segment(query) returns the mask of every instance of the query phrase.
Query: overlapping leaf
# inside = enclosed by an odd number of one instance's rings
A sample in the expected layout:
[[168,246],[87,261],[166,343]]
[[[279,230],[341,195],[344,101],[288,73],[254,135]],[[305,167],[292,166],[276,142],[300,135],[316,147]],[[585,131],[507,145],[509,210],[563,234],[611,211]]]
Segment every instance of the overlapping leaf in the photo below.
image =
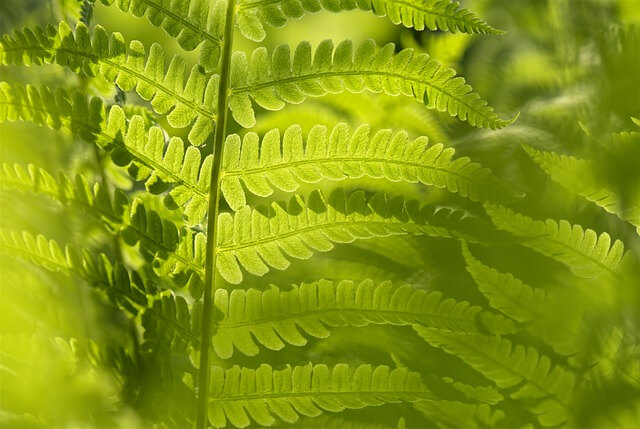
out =
[[249,356],[259,354],[258,343],[271,350],[279,350],[287,344],[302,346],[308,342],[299,330],[317,338],[324,338],[330,335],[329,327],[348,326],[362,327],[371,324],[408,325],[419,324],[440,329],[468,332],[476,332],[488,328],[482,324],[485,320],[490,328],[498,327],[502,333],[513,332],[513,324],[464,301],[458,302],[450,298],[445,299],[440,292],[427,292],[408,285],[395,286],[390,282],[375,284],[371,280],[362,282],[321,280],[313,283],[304,283],[284,291],[274,286],[265,291],[236,289],[231,292],[220,288],[216,293],[215,304],[223,318],[215,324],[217,329],[213,341],[214,350],[222,358],[231,358],[234,348]]
[[208,155],[203,161],[199,149],[190,146],[185,149],[183,141],[175,136],[166,141],[165,131],[156,126],[148,127],[144,118],[137,115],[127,118],[122,108],[113,105],[107,112],[102,100],[96,97],[88,101],[79,91],[71,95],[61,89],[53,91],[46,87],[38,89],[33,86],[13,86],[0,81],[0,122],[21,120],[49,126],[54,129],[65,127],[80,135],[84,140],[97,144],[109,152],[116,164],[129,167],[129,172],[135,180],[144,180],[148,191],[155,194],[170,190],[166,201],[171,208],[182,207],[189,224],[195,225],[201,222],[206,215],[212,158]]
[[504,34],[483,21],[467,9],[461,8],[459,3],[451,0],[366,0],[362,1],[348,0],[333,1],[321,0],[240,0],[238,7],[238,27],[244,36],[255,41],[262,41],[266,36],[264,24],[274,27],[282,27],[291,19],[297,19],[308,13],[315,13],[325,10],[333,12],[339,12],[357,9],[366,11],[370,11],[379,16],[386,16],[394,24],[412,28],[419,31],[424,29],[483,34]]
[[633,200],[623,202],[619,194],[594,176],[597,166],[593,161],[581,159],[572,156],[543,151],[524,145],[524,149],[543,170],[549,174],[552,179],[571,191],[598,205],[608,212],[614,214],[635,226],[640,234],[640,189]]
[[120,263],[112,264],[103,253],[96,258],[86,250],[80,252],[69,246],[61,247],[56,241],[50,240],[41,235],[34,236],[27,232],[19,233],[11,231],[0,230],[0,252],[11,257],[18,257],[52,271],[58,271],[71,275],[75,275],[104,290],[112,302],[116,303],[134,315],[138,313],[147,303],[147,294],[155,294],[155,286],[144,282],[136,272],[128,272]]
[[421,327],[414,327],[418,334],[433,346],[441,348],[448,353],[456,356],[502,388],[510,388],[522,384],[520,388],[510,395],[515,399],[538,399],[531,409],[542,426],[554,426],[567,422],[572,416],[570,405],[576,381],[572,373],[558,365],[553,366],[549,358],[540,354],[533,348],[520,345],[513,346],[512,342],[497,336],[490,337],[482,335],[442,331]]
[[[471,239],[465,230],[465,221],[458,218],[448,218],[445,210],[443,217],[431,207],[420,207],[417,201],[406,202],[401,198],[389,199],[381,193],[368,198],[362,190],[354,192],[347,196],[342,189],[337,189],[326,200],[320,192],[314,191],[305,201],[299,196],[293,196],[287,206],[275,203],[268,207],[261,206],[255,209],[245,206],[233,214],[223,213],[218,217],[217,268],[224,279],[233,284],[241,283],[243,276],[240,266],[253,275],[262,276],[272,268],[283,270],[289,267],[291,259],[308,259],[316,252],[324,252],[332,250],[335,243],[350,243],[356,240],[408,234]],[[437,223],[429,223],[432,218]]]
[[463,253],[466,263],[466,268],[477,284],[479,289],[488,300],[492,308],[496,309],[512,319],[526,326],[529,331],[551,345],[557,353],[564,355],[575,355],[579,351],[577,347],[582,319],[581,304],[573,300],[570,306],[565,305],[564,301],[558,301],[556,296],[550,295],[541,289],[531,287],[509,273],[502,273],[482,263],[474,257],[469,250],[467,245],[463,243]]
[[[223,41],[224,12],[224,2],[220,1],[202,0],[179,1],[173,0],[100,0],[101,3],[109,6],[115,5],[122,11],[137,17],[146,17],[152,25],[163,28],[170,36],[174,37],[183,49],[190,51],[200,46],[199,64],[203,66],[208,71],[214,71],[218,62]],[[89,0],[94,3],[99,0]]]
[[332,40],[325,40],[315,50],[313,56],[311,45],[305,41],[296,47],[292,60],[289,45],[281,45],[275,48],[270,56],[265,48],[255,49],[249,58],[242,52],[233,53],[231,69],[231,94],[229,105],[235,120],[244,127],[255,126],[255,116],[251,101],[268,110],[280,110],[287,103],[301,103],[309,97],[318,97],[329,93],[354,92],[382,92],[392,95],[403,95],[425,104],[429,108],[448,113],[477,127],[502,128],[514,121],[500,119],[481,97],[452,69],[444,67],[425,54],[417,54],[408,48],[395,54],[395,46],[390,43],[379,49],[373,40],[367,40],[354,49],[352,42],[347,40],[334,47]]
[[216,114],[218,83],[218,75],[210,76],[196,65],[188,72],[185,60],[179,56],[173,56],[166,71],[164,49],[158,44],[153,44],[147,54],[142,43],[134,40],[127,46],[122,35],[118,33],[109,34],[102,26],[96,26],[91,36],[85,24],[79,23],[74,32],[67,23],[61,22],[58,28],[50,26],[45,29],[37,27],[33,30],[28,28],[14,32],[13,37],[6,35],[0,40],[0,64],[28,65],[38,65],[54,63],[67,67],[77,73],[83,73],[88,76],[100,75],[125,91],[135,91],[142,98],[148,101],[157,113],[167,115],[167,120],[174,129],[190,127],[189,140],[196,145],[202,145],[213,130]]

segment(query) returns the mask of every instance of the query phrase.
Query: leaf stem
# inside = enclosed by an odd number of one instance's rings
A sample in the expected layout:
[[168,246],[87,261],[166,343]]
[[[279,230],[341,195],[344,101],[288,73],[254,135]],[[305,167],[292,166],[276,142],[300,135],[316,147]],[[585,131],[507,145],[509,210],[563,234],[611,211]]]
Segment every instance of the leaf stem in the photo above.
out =
[[215,133],[209,197],[207,228],[206,258],[201,337],[200,358],[197,387],[196,418],[196,429],[204,429],[208,427],[207,420],[209,380],[210,365],[209,360],[213,320],[213,299],[216,287],[215,279],[217,252],[217,221],[219,206],[223,144],[226,136],[226,125],[228,114],[228,97],[231,59],[233,39],[235,10],[235,0],[228,0],[225,24],[218,93],[218,114]]

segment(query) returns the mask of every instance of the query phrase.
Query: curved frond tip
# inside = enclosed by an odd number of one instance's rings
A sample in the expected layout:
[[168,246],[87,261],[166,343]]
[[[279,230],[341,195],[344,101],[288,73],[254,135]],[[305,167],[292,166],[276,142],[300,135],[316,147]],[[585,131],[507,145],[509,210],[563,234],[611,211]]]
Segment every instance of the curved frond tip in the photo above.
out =
[[292,58],[289,45],[279,45],[270,56],[265,48],[258,48],[248,57],[242,52],[234,52],[231,68],[231,91],[230,106],[235,120],[246,128],[255,126],[255,115],[251,101],[268,110],[280,110],[287,103],[301,103],[309,97],[317,97],[332,93],[350,92],[355,93],[366,91],[377,93],[382,92],[393,96],[403,95],[425,104],[429,108],[448,113],[477,127],[497,129],[511,124],[518,117],[508,120],[500,119],[493,110],[453,69],[444,67],[426,54],[417,54],[411,49],[405,49],[395,54],[395,45],[391,43],[379,48],[373,40],[367,40],[355,48],[350,40],[343,41],[336,48],[331,40],[324,40],[313,52],[309,42],[299,43]]

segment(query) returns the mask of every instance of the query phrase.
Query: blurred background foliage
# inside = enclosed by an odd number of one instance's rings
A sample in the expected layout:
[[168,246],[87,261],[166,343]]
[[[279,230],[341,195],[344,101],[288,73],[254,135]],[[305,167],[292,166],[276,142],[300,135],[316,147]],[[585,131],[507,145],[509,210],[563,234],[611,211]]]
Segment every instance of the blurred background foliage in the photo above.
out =
[[[312,124],[333,125],[348,119],[354,126],[368,121],[375,128],[401,129],[455,147],[458,152],[494,170],[506,183],[525,196],[516,208],[532,217],[562,219],[599,231],[606,231],[639,253],[640,240],[633,227],[553,182],[525,153],[521,144],[595,160],[594,181],[609,184],[631,205],[640,195],[640,121],[640,82],[640,2],[633,0],[466,0],[462,4],[507,33],[501,38],[411,31],[365,12],[321,13],[270,31],[267,47],[286,42],[372,38],[425,52],[455,68],[503,116],[521,112],[516,124],[499,131],[479,130],[413,103],[381,95],[330,95],[276,112],[261,112],[255,132],[300,123],[307,132]],[[152,416],[180,409],[189,415],[192,399],[166,390],[152,375],[131,372],[117,353],[138,347],[125,318],[92,290],[59,274],[26,269],[23,262],[2,256],[0,266],[0,428],[37,427],[81,428],[96,427],[147,428]],[[603,428],[616,419],[625,428],[640,427],[639,277],[635,271],[619,284],[607,285],[584,282],[567,295],[561,323],[586,299],[592,306],[588,317],[577,316],[577,330],[593,339],[594,355],[604,356],[590,382],[599,387],[576,403],[578,427]],[[312,264],[300,264],[296,279],[305,271],[310,279],[321,277],[328,269],[336,279],[356,272],[374,280],[398,279],[480,304],[482,300],[464,266],[457,243],[434,239],[429,241],[385,239],[337,247],[336,251],[318,256]],[[457,362],[416,339],[411,329],[370,327],[354,336],[348,329],[338,329],[327,341],[311,341],[307,348],[292,348],[282,355],[266,351],[255,358],[239,358],[234,362],[251,366],[267,360],[273,364],[311,360],[327,363],[373,361],[389,364],[400,363],[426,373],[461,374],[482,379]],[[1,162],[32,163],[69,174],[82,173],[99,181],[103,173],[116,183],[136,189],[117,168],[107,163],[105,170],[96,169],[95,152],[71,134],[19,123],[0,125]],[[52,206],[39,198],[0,192],[1,227],[40,233],[62,242],[80,243],[90,249],[113,252],[109,239],[84,212]],[[473,250],[485,262],[541,288],[563,290],[577,281],[564,268],[521,247]],[[0,0],[0,34],[19,27],[78,20],[82,14],[77,0]],[[1,67],[0,80],[82,88],[115,101],[117,95],[113,87],[85,81],[60,67],[34,68]],[[145,43],[159,42],[169,54],[181,52],[174,39],[144,21],[98,5],[90,21]],[[436,203],[444,201],[443,191],[394,186],[388,190]],[[347,419],[394,424],[381,408],[344,413]],[[270,273],[260,283],[291,284],[291,271]],[[237,36],[236,49],[250,51],[256,45]],[[610,305],[599,302],[601,289],[613,288]],[[409,428],[415,411],[407,406],[403,411]],[[378,265],[356,270],[366,260],[380,260]],[[141,388],[155,393],[142,402]],[[371,180],[370,189],[383,189],[381,184]],[[127,102],[137,103],[135,96],[127,94]],[[195,63],[195,53],[186,56]]]

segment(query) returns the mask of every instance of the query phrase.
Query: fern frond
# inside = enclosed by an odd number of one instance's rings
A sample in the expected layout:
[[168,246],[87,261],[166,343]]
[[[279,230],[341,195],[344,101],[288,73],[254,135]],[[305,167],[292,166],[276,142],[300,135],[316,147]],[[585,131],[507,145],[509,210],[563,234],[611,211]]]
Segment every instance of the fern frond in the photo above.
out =
[[367,421],[357,418],[348,418],[332,415],[324,415],[316,417],[306,417],[302,418],[295,423],[281,426],[284,429],[405,429],[401,422],[405,422],[403,418],[399,419],[398,423],[392,424],[383,423],[378,420],[374,421]]
[[510,274],[504,274],[483,264],[472,256],[467,245],[463,243],[462,249],[467,269],[477,284],[479,289],[488,300],[492,307],[500,311],[520,323],[528,323],[541,316],[542,310],[547,304],[547,296],[544,290],[530,287]]
[[140,309],[147,305],[147,294],[155,294],[155,286],[143,282],[135,272],[130,273],[119,263],[112,265],[104,254],[94,257],[87,251],[79,252],[70,246],[65,246],[64,250],[56,241],[47,239],[42,235],[34,236],[26,231],[21,234],[11,231],[0,230],[0,252],[12,257],[17,257],[54,272],[62,272],[68,275],[75,275],[100,288],[105,292],[112,302],[114,302],[134,315],[139,313]]
[[15,31],[13,37],[6,35],[0,40],[0,64],[37,65],[55,63],[67,67],[77,73],[82,73],[90,77],[101,75],[108,81],[116,84],[124,91],[135,91],[140,97],[149,102],[156,112],[167,116],[167,120],[173,128],[190,128],[189,141],[195,145],[202,145],[211,133],[216,119],[218,75],[211,77],[197,66],[192,68],[185,83],[187,72],[185,60],[179,56],[173,56],[166,71],[164,49],[158,44],[152,44],[147,56],[143,43],[133,40],[127,48],[123,37],[119,32],[109,35],[102,26],[95,26],[92,36],[84,24],[78,23],[74,33],[67,23],[61,22],[57,30],[50,25],[46,30],[37,27],[33,30],[26,28],[21,31]]
[[88,142],[93,143],[108,151],[116,164],[129,167],[129,172],[136,181],[144,180],[148,191],[155,194],[163,193],[170,188],[166,201],[171,208],[182,207],[190,225],[199,224],[206,215],[212,156],[207,156],[203,161],[199,149],[190,146],[185,150],[183,141],[177,137],[172,137],[166,143],[165,132],[158,126],[147,128],[147,122],[143,117],[136,115],[128,118],[120,106],[112,106],[107,113],[103,101],[96,97],[89,100],[79,92],[70,95],[62,89],[53,91],[46,87],[38,89],[30,85],[25,87],[18,85],[13,86],[0,81],[0,122],[23,120],[55,129],[66,127]]
[[454,401],[440,400],[423,400],[413,404],[414,408],[419,411],[436,424],[439,428],[446,429],[468,429],[495,428],[505,417],[504,412],[500,410],[492,411],[488,404],[483,404],[477,405]]
[[159,276],[169,275],[176,280],[179,285],[186,283],[190,278],[192,273],[200,277],[200,279],[204,278],[204,252],[206,236],[200,232],[195,232],[190,229],[178,229],[174,223],[163,218],[155,211],[148,209],[140,199],[134,199],[129,208],[130,215],[123,226],[122,237],[125,242],[132,246],[138,244],[139,250],[147,262],[151,263]]
[[163,295],[152,303],[150,307],[146,308],[142,314],[142,325],[144,329],[144,340],[143,347],[148,350],[152,350],[156,354],[162,350],[169,350],[173,353],[178,354],[187,352],[189,344],[198,348],[199,341],[197,319],[190,309],[186,299],[182,296],[170,295]]
[[310,1],[294,0],[290,1],[280,0],[241,0],[238,6],[238,26],[241,33],[250,40],[261,42],[266,36],[264,24],[277,28],[282,27],[291,19],[301,18],[304,14],[315,13],[325,10],[332,12],[339,12],[357,9],[372,12],[378,16],[386,16],[393,24],[405,26],[420,31],[426,28],[433,31],[437,30],[481,34],[504,34],[504,32],[493,28],[470,11],[460,7],[460,3],[450,0],[370,0],[358,1],[350,0],[335,2],[330,2],[314,0]]
[[59,174],[57,179],[44,169],[29,165],[26,169],[19,164],[10,165],[5,163],[0,171],[0,188],[42,194],[64,205],[74,205],[83,211],[91,213],[106,221],[111,230],[121,231],[123,240],[131,246],[138,244],[140,252],[147,261],[153,262],[158,275],[171,275],[181,285],[187,281],[192,273],[202,277],[204,272],[203,250],[204,246],[204,235],[186,230],[180,231],[174,223],[160,217],[156,211],[147,209],[141,199],[135,199],[131,203],[125,194],[118,190],[114,191],[113,204],[107,192],[98,182],[91,187],[83,176],[77,175],[74,182],[63,173]]
[[209,404],[209,423],[217,428],[226,427],[228,423],[240,428],[246,427],[255,422],[259,425],[270,426],[276,422],[276,418],[288,423],[294,423],[302,416],[315,417],[326,411],[337,412],[347,409],[357,409],[391,403],[412,402],[422,399],[429,399],[432,395],[422,383],[419,374],[401,368],[391,369],[386,366],[361,365],[353,369],[344,363],[330,367],[320,364],[316,365],[310,364],[289,367],[274,370],[270,365],[264,364],[255,369],[244,368],[234,366],[226,370],[219,367],[213,367],[211,373],[211,398]]
[[0,189],[32,193],[44,195],[64,205],[72,204],[87,212],[95,215],[100,219],[104,219],[110,223],[121,223],[126,209],[129,203],[125,194],[118,190],[114,192],[113,204],[107,191],[98,182],[91,187],[83,175],[77,175],[73,181],[64,173],[59,174],[57,179],[46,170],[29,164],[26,168],[19,164],[13,164],[3,163],[0,169]]
[[[129,13],[138,18],[146,17],[153,26],[160,27],[169,35],[176,39],[181,48],[190,52],[200,46],[199,64],[209,71],[214,71],[218,63],[224,36],[223,32],[225,11],[224,10],[225,3],[220,1],[200,0],[181,1],[163,0],[99,0],[102,4],[109,6],[116,5],[123,13]],[[90,0],[93,4],[98,0]]]
[[462,393],[466,398],[483,403],[491,405],[494,405],[500,402],[504,399],[503,395],[494,387],[490,386],[474,386],[466,384],[448,377],[443,377],[442,380],[456,390]]
[[255,49],[249,58],[242,52],[235,52],[232,59],[230,107],[237,122],[247,128],[255,125],[255,116],[251,101],[268,110],[280,110],[287,103],[299,104],[309,97],[318,97],[330,93],[353,92],[383,92],[390,95],[404,95],[424,104],[429,108],[448,113],[477,127],[502,128],[516,120],[502,120],[495,113],[472,89],[453,69],[443,67],[425,54],[416,54],[409,48],[394,54],[395,46],[390,43],[379,49],[373,40],[367,40],[354,49],[352,42],[347,39],[334,48],[333,41],[325,40],[316,49],[312,60],[312,47],[305,41],[296,47],[292,60],[289,45],[281,45],[275,48],[271,57],[265,48]]
[[572,301],[571,311],[553,296],[548,295],[544,290],[531,287],[509,273],[503,273],[483,264],[472,255],[467,246],[464,242],[462,247],[467,269],[477,284],[480,291],[487,299],[492,307],[514,320],[525,325],[530,332],[538,336],[546,343],[552,346],[557,353],[564,355],[575,355],[578,351],[577,344],[581,322],[581,312],[575,312],[581,307],[576,301]]
[[438,216],[428,207],[420,208],[417,201],[406,202],[400,198],[388,199],[384,194],[377,194],[369,198],[361,191],[354,192],[347,196],[341,188],[330,194],[326,200],[319,191],[314,191],[305,202],[301,196],[293,196],[286,207],[275,202],[268,207],[261,206],[256,209],[245,206],[233,214],[223,213],[218,217],[217,269],[224,279],[233,284],[238,284],[244,279],[240,265],[252,275],[262,276],[272,268],[283,270],[289,267],[291,259],[308,259],[316,252],[324,252],[332,250],[335,243],[350,243],[358,239],[409,234],[468,239],[469,235],[454,228],[464,226],[464,222],[457,220],[448,223],[453,224],[453,228],[429,223]]
[[295,191],[304,183],[316,183],[324,179],[337,181],[365,177],[377,179],[382,178],[391,182],[420,183],[446,189],[476,201],[480,199],[498,199],[507,193],[489,171],[465,157],[453,159],[455,151],[440,144],[429,146],[426,136],[410,141],[406,132],[393,134],[391,130],[381,130],[372,135],[370,126],[364,125],[351,132],[346,124],[339,124],[330,131],[324,126],[316,126],[311,129],[305,143],[301,126],[290,126],[281,137],[278,129],[267,132],[260,142],[258,135],[250,132],[242,140],[235,134],[227,138],[224,154],[222,192],[226,200],[235,211],[247,203],[243,185],[253,194],[265,197],[272,194],[274,188],[290,192]]
[[47,239],[42,235],[34,236],[27,232],[20,234],[10,231],[0,230],[0,252],[14,258],[19,258],[51,271],[77,277],[84,280],[104,293],[109,303],[114,304],[125,310],[133,317],[141,316],[145,334],[145,347],[166,346],[177,352],[184,351],[186,346],[191,343],[197,344],[198,338],[194,318],[192,322],[186,299],[180,296],[168,295],[158,296],[158,289],[151,281],[143,281],[136,271],[129,271],[119,262],[112,264],[104,254],[96,256],[85,250],[79,251],[69,244],[63,248],[55,241]]
[[571,156],[536,149],[524,144],[524,149],[541,168],[554,180],[572,192],[579,195],[601,207],[605,210],[634,225],[640,234],[640,192],[633,201],[625,201],[624,204],[616,191],[607,187],[605,183],[600,182],[593,176],[596,166],[593,161],[581,159]]
[[550,359],[539,354],[534,348],[518,345],[514,347],[510,341],[496,336],[490,337],[477,334],[450,332],[420,327],[413,328],[432,346],[441,348],[448,353],[457,356],[473,368],[504,389],[524,384],[510,396],[515,399],[538,399],[537,403],[530,407],[542,426],[555,426],[565,422],[571,418],[570,402],[575,384],[575,375],[558,365],[552,368]]
[[[235,289],[230,293],[222,288],[216,292],[215,303],[222,317],[217,324],[217,329],[212,343],[217,355],[224,359],[231,358],[234,348],[251,357],[259,353],[258,343],[271,350],[280,350],[287,344],[302,346],[308,342],[299,329],[311,336],[324,339],[331,333],[327,327],[352,326],[360,327],[371,324],[410,325],[417,324],[441,329],[465,332],[478,332],[488,328],[482,324],[486,319],[493,328],[496,316],[468,303],[443,298],[440,292],[427,292],[408,285],[395,286],[390,282],[375,284],[369,279],[361,282],[320,280],[312,283],[304,283],[284,291],[274,286],[265,291]],[[501,319],[501,333],[510,333],[515,331],[509,320]]]
[[493,205],[486,203],[485,209],[497,227],[522,238],[522,244],[544,255],[557,260],[568,266],[574,274],[586,278],[594,278],[606,275],[617,275],[625,255],[623,242],[617,240],[611,245],[611,238],[606,232],[599,235],[591,229],[584,229],[579,225],[572,225],[564,220],[557,222],[553,220],[539,221],[514,212],[506,207]]

